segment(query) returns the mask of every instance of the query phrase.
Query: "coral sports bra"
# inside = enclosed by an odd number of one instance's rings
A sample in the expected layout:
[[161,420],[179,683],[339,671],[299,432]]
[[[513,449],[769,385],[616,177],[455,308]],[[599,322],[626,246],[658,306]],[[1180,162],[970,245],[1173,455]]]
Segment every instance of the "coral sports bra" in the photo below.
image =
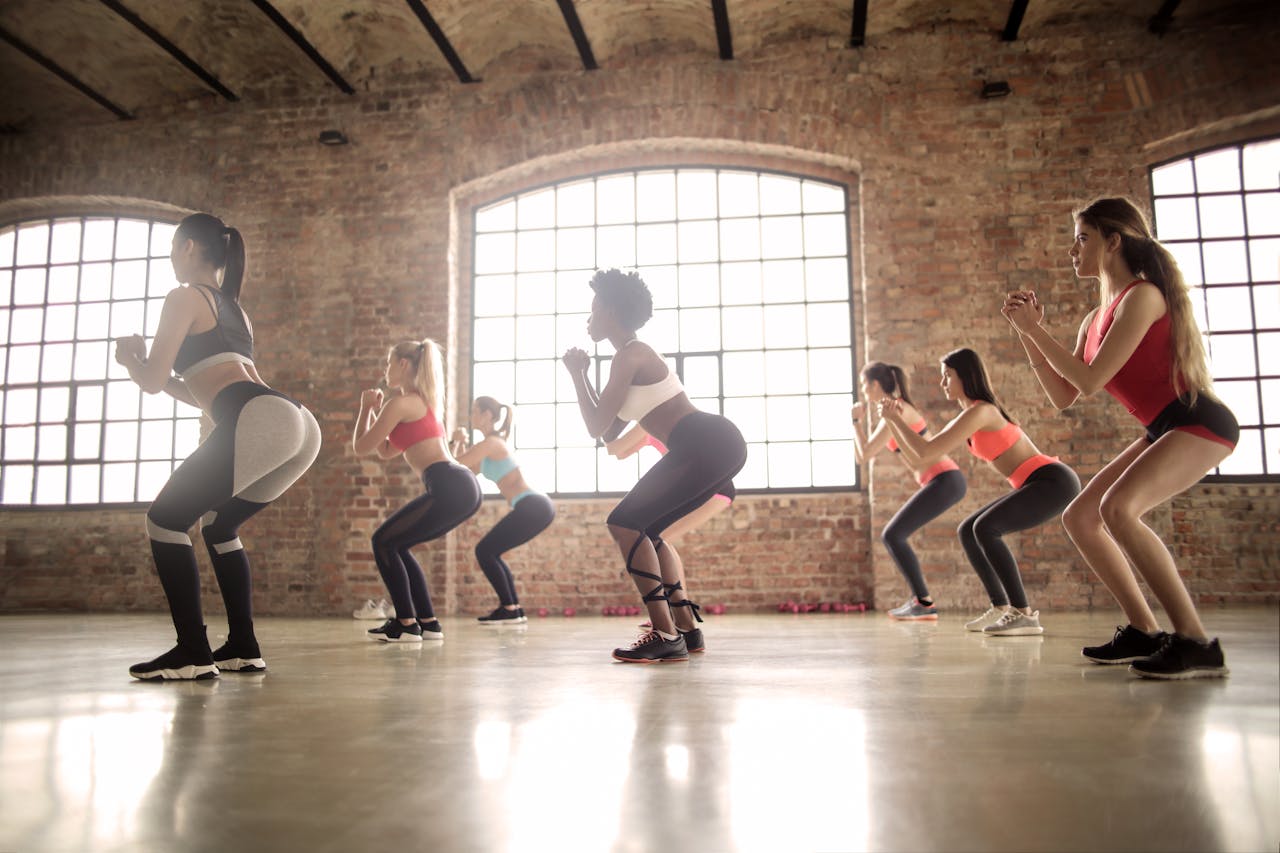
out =
[[[908,426],[908,428],[917,434],[924,435],[927,430],[926,420],[922,416],[918,421]],[[889,438],[886,445],[887,449],[893,452],[897,453],[901,452],[897,443],[893,438]]]
[[1017,424],[1008,423],[1003,427],[997,430],[978,430],[967,441],[971,453],[976,457],[988,462],[993,461],[1015,444],[1023,434],[1021,429]]

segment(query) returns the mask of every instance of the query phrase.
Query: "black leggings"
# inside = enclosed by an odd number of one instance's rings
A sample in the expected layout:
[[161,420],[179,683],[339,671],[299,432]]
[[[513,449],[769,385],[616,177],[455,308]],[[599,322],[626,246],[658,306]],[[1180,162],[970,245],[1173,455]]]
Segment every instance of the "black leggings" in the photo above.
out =
[[391,515],[372,535],[372,549],[378,568],[395,608],[397,619],[432,620],[434,616],[425,573],[410,552],[411,547],[441,537],[471,517],[480,508],[482,497],[478,482],[470,470],[454,462],[441,461],[427,467],[422,475],[425,492]]
[[920,599],[929,599],[929,593],[917,558],[908,541],[909,537],[929,522],[963,499],[967,491],[967,483],[960,470],[948,470],[937,475],[913,494],[886,525],[881,538],[899,570],[910,586],[913,594]]
[[314,417],[299,403],[270,388],[248,381],[235,383],[220,391],[209,408],[216,425],[208,436],[172,474],[147,511],[146,524],[155,562],[180,642],[203,648],[205,639],[196,556],[188,531],[203,515],[202,536],[212,563],[227,612],[230,641],[254,641],[249,562],[237,533],[240,526],[274,500],[307,471],[319,452],[322,432]]
[[1080,491],[1080,481],[1072,469],[1058,461],[1035,469],[1020,487],[985,506],[964,520],[958,528],[959,538],[969,560],[987,591],[993,605],[1026,608],[1028,604],[1016,561],[1001,537],[1008,533],[1030,529],[1058,516]]
[[508,514],[498,521],[476,546],[475,553],[478,563],[497,594],[502,605],[515,605],[519,603],[511,570],[502,557],[504,553],[530,541],[549,526],[555,518],[555,505],[547,496],[536,492],[528,492],[519,498]]

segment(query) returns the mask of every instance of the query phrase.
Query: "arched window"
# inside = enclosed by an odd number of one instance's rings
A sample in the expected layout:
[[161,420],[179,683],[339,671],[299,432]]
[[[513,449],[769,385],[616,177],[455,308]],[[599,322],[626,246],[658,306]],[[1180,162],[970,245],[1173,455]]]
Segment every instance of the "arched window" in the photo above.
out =
[[1216,472],[1225,476],[1262,475],[1280,477],[1280,137],[1218,148],[1154,166],[1150,172],[1157,236],[1174,254],[1192,291],[1192,299],[1201,331],[1205,334],[1217,394],[1235,413],[1241,425],[1240,445]]
[[165,295],[175,284],[168,258],[176,224],[149,219],[92,216],[33,219],[0,228],[0,440],[0,501],[6,506],[136,503],[152,500],[175,466],[199,443],[199,411],[164,394],[144,395],[115,361],[113,339],[130,334],[154,335]]
[[[848,188],[838,183],[779,173],[706,167],[646,169],[601,174],[516,193],[474,211],[472,386],[474,395],[488,395],[517,406],[515,445],[533,484],[560,494],[616,493],[627,490],[656,458],[651,451],[623,461],[611,458],[588,436],[560,356],[571,345],[593,351],[585,330],[592,296],[587,282],[597,268],[636,269],[654,294],[654,315],[639,337],[666,356],[697,406],[733,419],[749,443],[749,459],[734,484],[744,490],[847,488],[855,483],[849,413],[854,383]],[[595,379],[599,388],[608,374],[609,343],[596,347]]]

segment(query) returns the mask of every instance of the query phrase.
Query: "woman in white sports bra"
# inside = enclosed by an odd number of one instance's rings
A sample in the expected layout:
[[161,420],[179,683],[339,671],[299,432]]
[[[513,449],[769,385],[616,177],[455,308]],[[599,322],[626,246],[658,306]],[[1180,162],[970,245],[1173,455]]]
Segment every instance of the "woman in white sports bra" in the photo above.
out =
[[726,417],[700,411],[690,402],[677,376],[658,353],[634,336],[652,315],[652,296],[637,272],[597,271],[589,284],[595,293],[587,332],[595,343],[607,339],[616,351],[603,389],[598,392],[587,375],[592,359],[583,349],[570,348],[562,359],[573,381],[581,413],[591,436],[611,440],[619,436],[629,421],[635,421],[669,449],[620,502],[607,519],[608,528],[645,603],[652,626],[627,649],[615,649],[612,656],[618,661],[646,663],[688,660],[688,653],[705,649],[695,605],[686,596],[679,579],[679,560],[660,536],[675,521],[691,513],[724,488],[746,462],[746,445],[738,429]]

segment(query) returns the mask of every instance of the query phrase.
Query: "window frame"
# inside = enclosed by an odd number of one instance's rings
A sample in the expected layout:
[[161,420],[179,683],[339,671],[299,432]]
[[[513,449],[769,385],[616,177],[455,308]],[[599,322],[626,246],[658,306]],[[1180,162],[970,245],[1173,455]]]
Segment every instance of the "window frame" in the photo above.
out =
[[[156,227],[176,228],[183,214],[175,210],[136,209],[125,203],[122,209],[102,209],[95,207],[25,211],[0,223],[0,231],[13,234],[12,255],[4,261],[9,291],[3,310],[7,312],[0,378],[0,458],[2,461],[11,437],[4,422],[10,391],[32,389],[36,394],[32,458],[4,462],[0,469],[0,491],[5,487],[9,468],[16,466],[29,467],[32,473],[29,503],[0,503],[0,512],[55,512],[130,509],[148,505],[154,497],[140,497],[139,488],[144,479],[140,466],[150,463],[166,463],[171,473],[199,443],[203,427],[201,411],[168,397],[173,414],[162,418],[148,415],[146,397],[139,389],[136,413],[130,418],[111,417],[107,392],[112,384],[125,381],[112,356],[111,306],[128,302],[140,302],[142,327],[136,331],[149,338],[148,326],[158,318],[165,294],[152,293],[154,264],[168,264],[169,249],[155,250]],[[38,308],[47,314],[50,307],[73,306],[75,318],[67,341],[49,340],[48,326],[43,324],[36,341],[13,343],[14,309]],[[107,345],[103,376],[87,379],[75,376],[75,349],[85,343]],[[39,349],[34,381],[9,384],[12,349],[28,345]],[[108,425],[112,423],[135,424],[134,449],[129,459],[112,459],[107,452]],[[49,229],[42,262],[21,263],[18,241],[21,230],[35,226]],[[68,379],[53,381],[41,377],[49,344],[68,344],[72,349]],[[43,295],[39,303],[14,304],[20,270],[44,269]],[[103,500],[111,465],[132,465],[132,500]],[[62,502],[39,502],[39,468],[62,467],[66,469]],[[121,222],[145,224],[147,245],[142,256],[118,256]],[[111,224],[110,256],[84,258],[87,224],[92,222]],[[106,299],[84,300],[84,267],[92,263],[110,266]],[[79,326],[80,308],[92,304],[107,306],[105,338],[81,336]],[[67,418],[62,421],[42,421],[40,399],[48,388],[67,388]],[[169,453],[163,458],[144,458],[145,431],[147,423],[168,423]],[[140,263],[144,275],[136,295],[120,298],[115,294],[117,264]],[[73,222],[78,224],[77,246],[74,259],[54,259],[55,226]],[[57,459],[40,459],[40,432],[44,426],[66,426],[63,455]],[[96,501],[73,502],[75,468],[83,466],[97,468]],[[49,299],[52,270],[75,268],[74,299]],[[80,388],[102,388],[98,417],[85,421],[75,419]],[[89,423],[98,427],[96,456],[76,455],[76,426]],[[183,429],[190,431],[186,440],[195,439],[191,448],[184,448]]]
[[[832,392],[830,396],[844,393],[852,403],[858,399],[858,334],[856,301],[859,291],[856,262],[857,236],[853,229],[858,221],[854,207],[861,203],[856,181],[827,174],[820,168],[812,172],[783,167],[736,162],[731,157],[723,161],[707,161],[678,159],[662,162],[647,162],[594,169],[570,170],[551,178],[507,185],[504,191],[473,200],[466,209],[466,220],[469,225],[467,254],[469,265],[466,274],[470,280],[468,289],[470,318],[466,377],[471,399],[487,390],[476,387],[476,321],[479,316],[476,310],[477,280],[482,274],[477,272],[478,235],[485,233],[478,230],[477,220],[481,211],[505,201],[514,201],[519,197],[587,181],[596,181],[613,176],[663,172],[677,173],[683,171],[712,172],[718,177],[721,172],[750,173],[757,177],[770,176],[820,184],[839,190],[844,198],[839,213],[844,219],[844,256],[815,256],[841,260],[846,283],[843,299],[847,311],[849,328],[848,344],[837,347],[813,346],[806,341],[805,346],[768,349],[762,344],[758,352],[799,351],[805,353],[824,349],[847,349],[850,366],[851,388],[844,392]],[[756,487],[737,486],[737,494],[768,495],[856,492],[865,488],[861,466],[851,463],[852,479],[850,483],[831,485]],[[716,357],[718,374],[717,413],[723,412],[726,397],[724,386],[724,356],[738,351],[719,349],[659,353],[675,368],[680,379],[684,383],[684,362],[690,357]],[[566,491],[548,490],[546,494],[561,499],[593,499],[616,498],[628,493],[624,490]],[[593,353],[593,381],[599,391],[612,352],[600,353],[597,347]],[[707,263],[719,266],[737,261],[723,259],[718,252],[715,260],[704,262],[682,262],[677,259],[667,264],[640,264],[622,269],[639,271],[643,277],[645,269],[657,266],[679,267],[686,264]],[[810,447],[811,467],[813,463],[813,445],[844,443],[852,460],[852,437],[816,440],[810,435],[802,441]],[[763,312],[774,306],[824,304],[831,300],[812,302],[805,298],[798,302],[758,302]],[[670,220],[641,221],[634,217],[622,225],[633,225],[681,222],[677,214]],[[463,416],[459,420],[470,426],[470,400],[460,400]],[[758,217],[789,215],[801,216],[838,211],[815,211],[806,215],[803,204],[795,214],[754,214]],[[810,399],[828,395],[810,390],[806,379],[806,387],[798,393]],[[707,220],[717,224],[732,217],[722,217],[719,210]],[[760,442],[747,441],[749,446],[791,442],[772,441],[767,438]],[[485,498],[499,497],[485,481]],[[737,398],[763,400],[773,395],[762,394]],[[718,301],[713,307],[720,311],[733,305]],[[546,227],[554,231],[575,226],[554,224]],[[563,313],[588,313],[589,300],[584,299],[583,310]],[[514,366],[527,360],[514,355],[509,361]],[[561,445],[554,444],[541,450],[560,451]],[[594,448],[598,454],[605,443],[598,439]],[[637,462],[641,477],[649,466]],[[554,266],[548,273],[554,276],[562,271]],[[585,297],[587,279],[592,271],[587,271],[583,281]],[[809,256],[802,254],[796,260],[803,263]],[[568,405],[557,397],[553,405]],[[593,218],[590,228],[602,225]],[[517,222],[510,233],[521,231]],[[669,306],[655,306],[655,310],[664,310]],[[556,373],[562,369],[557,358]],[[697,400],[711,399],[697,394]],[[521,452],[521,448],[513,446],[513,452]],[[513,270],[512,277],[523,273]],[[512,320],[522,316],[514,312]],[[599,467],[595,476],[599,484]],[[552,316],[561,316],[557,309]]]

